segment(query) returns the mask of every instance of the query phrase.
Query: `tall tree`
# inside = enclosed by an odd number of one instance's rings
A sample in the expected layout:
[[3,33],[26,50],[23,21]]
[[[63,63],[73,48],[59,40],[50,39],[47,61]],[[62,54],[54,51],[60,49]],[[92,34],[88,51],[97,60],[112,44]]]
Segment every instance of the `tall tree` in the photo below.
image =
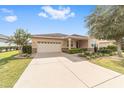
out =
[[31,35],[25,30],[21,28],[17,29],[16,30],[16,31],[12,37],[11,35],[10,41],[11,41],[17,45],[20,49],[21,50],[22,50],[22,46],[27,45],[31,37]]
[[112,6],[97,6],[96,8],[91,15],[89,15],[86,19],[87,25],[89,29],[89,33],[92,37],[93,36],[98,39],[113,40],[115,40],[117,45],[117,51],[119,56],[122,57],[121,47],[121,43],[122,39],[124,36],[124,6],[118,5],[119,6],[114,5]]

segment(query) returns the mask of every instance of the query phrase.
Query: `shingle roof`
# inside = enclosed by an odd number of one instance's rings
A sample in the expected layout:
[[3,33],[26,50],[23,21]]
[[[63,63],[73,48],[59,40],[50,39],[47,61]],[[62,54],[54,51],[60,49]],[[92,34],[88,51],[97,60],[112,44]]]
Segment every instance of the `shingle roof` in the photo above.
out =
[[80,36],[81,37],[83,35],[73,34],[70,36]]
[[35,36],[44,36],[57,37],[64,37],[69,35],[58,33],[52,33],[50,34],[44,34],[32,35]]
[[43,34],[31,35],[36,37],[37,35],[39,37],[40,36],[53,37],[71,37],[69,36],[74,37],[72,36],[77,37],[85,37],[85,36],[74,34],[70,35],[59,33],[53,33],[49,34]]

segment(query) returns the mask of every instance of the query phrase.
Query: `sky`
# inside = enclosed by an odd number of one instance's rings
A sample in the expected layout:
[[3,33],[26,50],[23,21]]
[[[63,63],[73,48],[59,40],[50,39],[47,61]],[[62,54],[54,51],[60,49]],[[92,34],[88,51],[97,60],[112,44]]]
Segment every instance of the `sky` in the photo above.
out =
[[10,5],[0,5],[0,34],[6,35],[8,36],[13,35],[17,28],[22,28],[26,30],[33,35],[34,34],[40,34],[55,33],[72,34],[74,34],[87,35],[88,29],[86,26],[86,24],[85,20],[88,15],[90,15],[95,8],[97,6],[89,5],[80,5],[82,6],[76,5],[77,6],[71,5],[72,6],[66,5],[67,6],[60,5],[50,6],[34,5],[30,6],[28,5],[22,6],[16,5],[18,6]]

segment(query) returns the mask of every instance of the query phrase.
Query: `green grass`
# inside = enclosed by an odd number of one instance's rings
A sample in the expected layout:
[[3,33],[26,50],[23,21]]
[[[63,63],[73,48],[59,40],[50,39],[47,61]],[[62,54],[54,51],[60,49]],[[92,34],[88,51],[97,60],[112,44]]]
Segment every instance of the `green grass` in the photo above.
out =
[[19,54],[18,53],[20,52],[16,51],[12,51],[10,52],[0,53],[0,58],[2,58],[2,60],[0,60],[0,87],[4,87],[5,88],[9,87],[13,87],[16,82],[19,78],[20,76],[23,72],[27,66],[31,61],[33,59],[28,58],[22,59],[17,59],[12,56]]
[[15,55],[19,53],[19,51],[12,51],[10,52],[6,52],[0,53],[0,59],[7,58],[11,56]]
[[124,74],[124,59],[119,61],[110,59],[111,58],[97,58],[99,59],[95,59],[91,61],[91,62],[101,66],[112,70],[120,73]]

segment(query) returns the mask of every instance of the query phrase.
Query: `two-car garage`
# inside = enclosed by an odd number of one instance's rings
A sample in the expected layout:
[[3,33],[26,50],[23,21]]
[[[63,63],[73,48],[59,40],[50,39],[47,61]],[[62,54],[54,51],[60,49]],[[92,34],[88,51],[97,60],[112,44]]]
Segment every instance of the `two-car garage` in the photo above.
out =
[[58,41],[39,41],[37,44],[37,52],[40,53],[44,53],[47,52],[45,53],[50,52],[61,52],[61,48],[62,42]]

